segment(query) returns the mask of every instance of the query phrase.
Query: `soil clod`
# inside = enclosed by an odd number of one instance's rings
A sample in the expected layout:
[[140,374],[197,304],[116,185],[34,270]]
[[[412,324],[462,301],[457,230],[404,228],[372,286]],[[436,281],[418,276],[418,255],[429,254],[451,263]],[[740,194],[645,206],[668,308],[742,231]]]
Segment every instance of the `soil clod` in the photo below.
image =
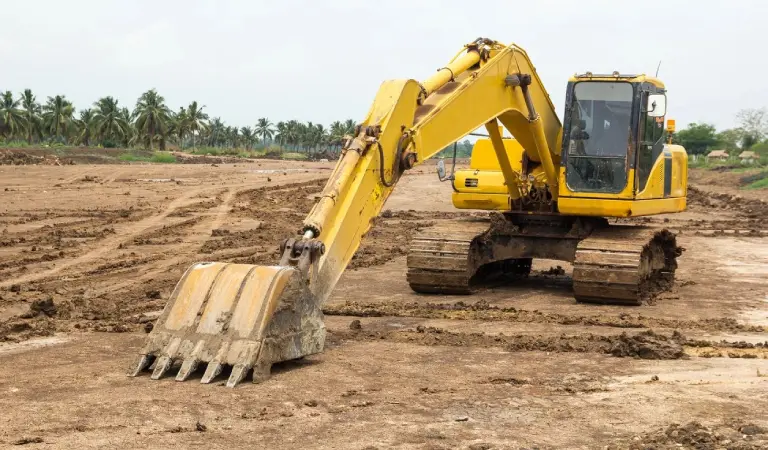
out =
[[27,312],[20,316],[27,319],[36,317],[40,315],[44,315],[50,317],[54,316],[57,312],[57,308],[54,302],[52,297],[46,297],[48,298],[33,301],[29,308]]
[[17,445],[17,446],[30,444],[39,443],[43,443],[44,441],[42,437],[26,437],[13,441],[13,445]]

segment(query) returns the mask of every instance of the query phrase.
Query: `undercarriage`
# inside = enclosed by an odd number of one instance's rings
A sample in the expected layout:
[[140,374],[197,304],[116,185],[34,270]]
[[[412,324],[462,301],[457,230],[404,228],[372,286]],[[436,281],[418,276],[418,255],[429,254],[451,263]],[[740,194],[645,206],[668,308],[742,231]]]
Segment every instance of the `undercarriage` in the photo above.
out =
[[677,266],[676,259],[682,250],[676,245],[675,235],[669,231],[631,225],[609,225],[606,219],[600,218],[565,216],[554,214],[505,214],[495,213],[486,219],[460,219],[425,230],[413,238],[409,252],[407,280],[415,292],[435,294],[470,294],[494,281],[511,280],[529,275],[533,258],[567,261],[573,264],[573,294],[577,301],[608,304],[639,305],[670,286]]

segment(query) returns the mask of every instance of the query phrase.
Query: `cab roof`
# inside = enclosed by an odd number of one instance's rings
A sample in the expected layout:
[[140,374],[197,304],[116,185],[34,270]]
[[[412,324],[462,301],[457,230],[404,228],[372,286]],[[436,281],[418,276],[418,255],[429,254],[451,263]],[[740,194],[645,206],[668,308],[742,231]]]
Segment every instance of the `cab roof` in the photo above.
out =
[[622,74],[618,72],[614,72],[611,74],[604,74],[588,72],[581,74],[576,74],[569,79],[570,82],[587,81],[587,80],[598,81],[621,81],[637,83],[649,82],[659,88],[663,88],[665,87],[663,82],[657,78],[645,75],[646,74]]

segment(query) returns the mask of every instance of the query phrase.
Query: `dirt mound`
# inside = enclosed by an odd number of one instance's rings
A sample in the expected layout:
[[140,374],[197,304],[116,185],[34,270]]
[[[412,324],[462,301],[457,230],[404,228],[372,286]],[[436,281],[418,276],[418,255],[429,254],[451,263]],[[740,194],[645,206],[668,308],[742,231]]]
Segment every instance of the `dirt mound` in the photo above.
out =
[[454,346],[499,347],[511,352],[529,351],[594,353],[603,353],[618,357],[629,357],[658,360],[667,359],[679,359],[685,356],[681,342],[685,341],[684,337],[676,332],[668,336],[648,330],[635,334],[623,333],[619,335],[608,336],[589,333],[581,333],[569,335],[548,336],[520,334],[508,336],[503,334],[492,335],[480,332],[468,333],[450,331],[435,327],[425,327],[420,325],[414,330],[398,330],[394,331],[356,328],[342,332],[332,332],[338,339],[365,340],[386,340],[431,346],[440,345]]
[[0,342],[18,342],[30,339],[36,337],[49,336],[53,335],[56,330],[56,322],[53,320],[44,316],[29,320],[17,318],[0,323]]
[[32,318],[44,315],[50,317],[56,315],[57,309],[52,297],[48,297],[44,299],[36,300],[29,306],[29,311],[21,316],[23,318]]
[[174,152],[173,155],[178,163],[187,164],[219,164],[242,163],[250,163],[255,162],[251,159],[234,157],[220,156],[196,155]]
[[385,303],[371,303],[347,301],[342,304],[328,304],[323,306],[323,314],[365,317],[380,317],[384,316],[401,317],[413,317],[435,319],[447,319],[496,321],[569,325],[600,326],[622,328],[647,328],[692,329],[714,331],[751,332],[764,332],[764,327],[743,324],[732,318],[722,318],[691,320],[669,319],[644,316],[640,314],[623,313],[618,315],[607,314],[603,315],[583,315],[550,313],[492,305],[483,300],[471,303],[461,301],[446,303],[389,302]]
[[755,450],[768,448],[768,436],[765,429],[751,423],[742,425],[735,423],[717,426],[706,426],[696,421],[692,421],[684,425],[672,424],[665,429],[634,437],[628,442],[621,442],[606,447],[612,450],[624,449],[639,450],[689,449],[704,450],[726,449],[743,450]]
[[689,185],[688,190],[687,201],[690,208],[694,210],[699,209],[718,209],[738,212],[744,217],[748,219],[764,219],[768,218],[768,204],[763,200],[745,198],[741,196],[722,193],[708,192]]
[[61,160],[58,156],[54,155],[35,156],[22,151],[8,150],[2,150],[0,153],[0,165],[51,165],[60,166],[66,164],[75,164],[70,160]]
[[609,352],[614,356],[621,357],[637,357],[643,359],[678,359],[684,356],[683,346],[681,344],[687,340],[676,331],[669,337],[656,333],[651,330],[647,330],[638,334],[631,335],[623,333],[612,340]]

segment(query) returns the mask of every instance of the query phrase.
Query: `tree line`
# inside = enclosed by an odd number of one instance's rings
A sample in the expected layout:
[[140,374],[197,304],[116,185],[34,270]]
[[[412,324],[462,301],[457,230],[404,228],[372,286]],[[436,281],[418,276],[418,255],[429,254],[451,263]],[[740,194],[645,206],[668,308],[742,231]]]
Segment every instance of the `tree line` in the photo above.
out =
[[706,123],[691,123],[684,129],[673,134],[673,142],[682,145],[689,154],[705,154],[712,150],[726,150],[732,152],[746,150],[752,150],[761,155],[768,155],[768,109],[764,108],[756,109],[743,109],[736,114],[737,127],[718,131],[714,125]]
[[253,126],[229,126],[219,117],[211,117],[196,100],[174,112],[166,105],[165,100],[155,89],[148,90],[140,96],[132,110],[119,104],[118,100],[111,96],[101,97],[89,108],[79,110],[63,95],[48,97],[44,103],[39,102],[30,89],[26,89],[17,96],[10,91],[0,93],[0,140],[7,142],[22,141],[30,145],[44,143],[112,147],[140,147],[164,150],[171,144],[181,148],[203,146],[225,148],[243,148],[250,150],[257,146],[266,147],[271,144],[301,152],[318,152],[341,148],[344,136],[353,134],[356,123],[353,119],[332,122],[328,127],[318,123],[291,120],[274,123],[266,117],[259,118]]
[[[120,105],[118,100],[111,96],[101,97],[88,108],[77,110],[64,94],[48,97],[44,103],[40,102],[29,88],[15,96],[11,91],[0,92],[0,141],[10,142],[22,141],[30,145],[43,143],[111,147],[140,147],[164,150],[173,145],[180,148],[204,146],[222,148],[243,148],[247,150],[276,144],[281,149],[310,153],[340,150],[344,137],[353,134],[356,122],[351,119],[333,122],[327,127],[318,123],[291,120],[274,123],[266,117],[259,118],[253,126],[230,126],[219,117],[211,117],[196,100],[174,112],[166,105],[165,100],[155,89],[148,90],[139,97],[133,109]],[[755,150],[761,155],[768,154],[768,108],[742,110],[736,115],[738,127],[718,131],[714,125],[706,123],[692,123],[673,135],[673,142],[684,146],[689,154],[703,154],[715,149],[734,150]],[[457,145],[457,157],[469,157],[473,145],[466,140]],[[453,157],[453,145],[438,153],[442,157]]]

